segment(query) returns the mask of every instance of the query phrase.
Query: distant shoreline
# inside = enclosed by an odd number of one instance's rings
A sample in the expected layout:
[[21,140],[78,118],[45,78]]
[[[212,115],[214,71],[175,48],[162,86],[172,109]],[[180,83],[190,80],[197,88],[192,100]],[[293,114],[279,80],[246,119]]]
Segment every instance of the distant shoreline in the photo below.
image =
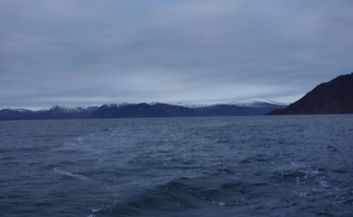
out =
[[224,116],[244,116],[263,115],[275,109],[285,108],[283,105],[267,103],[268,102],[257,102],[257,103],[246,105],[224,104],[210,105],[206,106],[190,107],[175,105],[161,103],[149,104],[145,103],[133,104],[127,104],[115,105],[117,104],[104,105],[97,107],[90,107],[84,108],[80,107],[74,108],[68,108],[57,106],[52,107],[51,109],[45,110],[35,111],[23,109],[4,109],[0,110],[0,120],[45,120],[68,119],[104,119],[113,118],[111,119],[120,118],[151,118],[174,117],[201,117]]

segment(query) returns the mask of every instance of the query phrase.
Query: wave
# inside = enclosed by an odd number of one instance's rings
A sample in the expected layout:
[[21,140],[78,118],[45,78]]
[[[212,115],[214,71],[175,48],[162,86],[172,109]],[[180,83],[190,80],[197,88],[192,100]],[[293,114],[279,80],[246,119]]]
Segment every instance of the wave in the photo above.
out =
[[260,188],[264,186],[264,183],[248,183],[242,180],[230,179],[220,179],[214,176],[206,176],[208,177],[196,178],[179,178],[163,184],[155,186],[140,193],[124,201],[119,201],[101,208],[98,212],[94,213],[95,216],[113,216],[122,217],[136,215],[153,216],[163,214],[175,214],[188,210],[214,206],[215,207],[242,205],[246,205],[246,197],[248,197],[255,188]]
[[53,171],[54,173],[68,177],[74,178],[79,180],[86,181],[90,180],[90,178],[86,176],[80,174],[74,173],[56,168],[54,168]]

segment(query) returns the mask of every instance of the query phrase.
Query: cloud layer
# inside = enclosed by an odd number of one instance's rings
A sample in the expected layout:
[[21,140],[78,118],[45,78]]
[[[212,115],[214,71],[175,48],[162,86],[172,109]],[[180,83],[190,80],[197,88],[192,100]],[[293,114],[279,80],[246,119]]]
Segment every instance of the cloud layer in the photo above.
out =
[[0,0],[0,107],[46,107],[53,104],[74,105],[88,105],[106,103],[154,101],[198,103],[203,102],[217,102],[252,98],[276,100],[286,102],[295,100],[318,83],[332,78],[339,74],[353,71],[352,61],[353,51],[353,0],[334,1],[328,0],[251,0],[182,0],[178,1],[166,0],[133,1],[105,0],[100,1],[92,0]]

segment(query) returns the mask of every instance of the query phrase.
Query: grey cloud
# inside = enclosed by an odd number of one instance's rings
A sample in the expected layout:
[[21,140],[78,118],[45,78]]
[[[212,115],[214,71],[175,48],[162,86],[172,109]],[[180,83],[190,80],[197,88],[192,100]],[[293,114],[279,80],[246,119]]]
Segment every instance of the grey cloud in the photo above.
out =
[[199,102],[254,98],[270,99],[289,102],[299,97],[318,83],[329,79],[341,73],[346,73],[352,70],[351,57],[353,53],[353,28],[352,1],[308,0],[293,1],[287,0],[237,0],[186,0],[176,1],[168,0],[132,1],[54,0],[50,1],[38,0],[0,0],[0,83],[1,87],[0,100],[0,107],[37,107],[58,104],[76,105],[118,102],[157,101],[176,102]]

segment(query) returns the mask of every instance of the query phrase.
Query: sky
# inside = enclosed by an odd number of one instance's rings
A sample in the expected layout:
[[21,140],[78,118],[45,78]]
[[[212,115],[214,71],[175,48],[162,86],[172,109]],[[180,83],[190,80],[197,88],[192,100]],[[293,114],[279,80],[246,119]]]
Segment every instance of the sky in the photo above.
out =
[[340,74],[353,72],[353,0],[347,0],[209,0],[16,0],[0,0],[0,107],[44,108],[53,105],[80,106],[110,103],[162,102],[171,103],[201,104],[253,100],[271,100],[287,103],[297,100],[319,83],[330,80]]

